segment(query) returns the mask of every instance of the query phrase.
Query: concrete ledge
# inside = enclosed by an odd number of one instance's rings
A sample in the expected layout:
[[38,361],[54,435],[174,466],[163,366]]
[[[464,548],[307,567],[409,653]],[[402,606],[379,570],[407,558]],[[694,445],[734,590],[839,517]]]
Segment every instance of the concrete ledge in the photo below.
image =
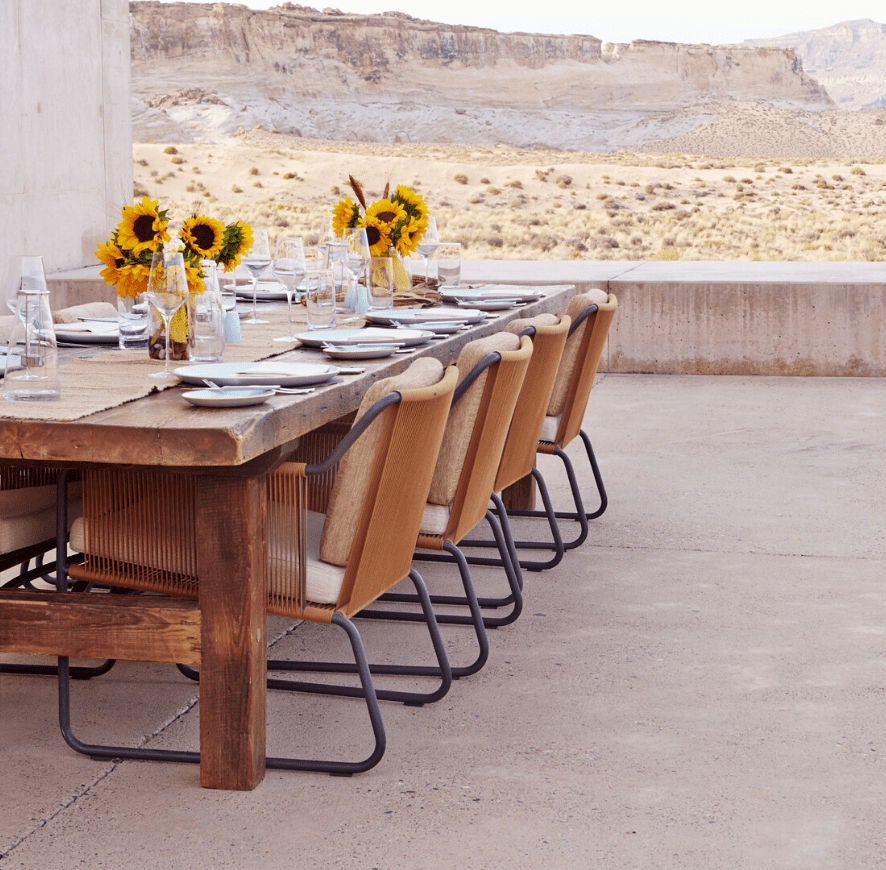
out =
[[[886,307],[886,263],[850,262],[718,262],[528,261],[464,261],[463,273],[465,281],[532,284],[571,283],[582,289],[597,286],[607,288],[618,296],[620,311],[614,323],[605,360],[605,370],[623,373],[800,375],[805,376],[886,376],[886,335],[883,312]],[[114,301],[113,290],[99,278],[99,265],[49,275],[54,308],[99,299]]]
[[575,283],[579,288],[602,286],[617,294],[620,310],[612,328],[606,360],[607,371],[624,373],[741,374],[823,376],[886,376],[886,332],[882,313],[886,307],[886,263],[850,262],[814,263],[750,262],[484,262],[464,264],[466,280],[530,283]]

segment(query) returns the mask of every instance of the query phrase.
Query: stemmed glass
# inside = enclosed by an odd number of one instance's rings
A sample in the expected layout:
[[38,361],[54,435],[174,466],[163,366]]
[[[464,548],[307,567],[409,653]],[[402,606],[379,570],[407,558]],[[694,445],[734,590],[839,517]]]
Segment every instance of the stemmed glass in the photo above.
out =
[[243,322],[254,324],[266,324],[268,320],[258,319],[256,312],[256,299],[258,278],[272,262],[271,257],[268,231],[263,229],[253,229],[253,245],[242,261],[252,277],[252,315]]
[[427,227],[420,240],[417,251],[424,258],[424,275],[425,283],[428,283],[429,261],[430,257],[435,253],[439,245],[440,241],[438,230],[434,216],[429,216]]
[[350,278],[348,296],[353,298],[355,306],[357,302],[357,284],[366,267],[369,262],[371,254],[365,227],[349,227],[344,230],[342,237],[346,244],[344,259],[344,265],[348,270]]
[[148,376],[164,382],[177,382],[176,378],[169,369],[171,320],[174,313],[184,304],[188,297],[188,288],[183,256],[181,252],[171,252],[161,251],[153,253],[146,294],[149,301],[158,311],[163,319],[165,330],[165,358],[163,371],[152,373]]
[[283,284],[287,296],[288,312],[288,324],[287,335],[275,337],[273,341],[282,342],[294,342],[295,338],[292,331],[292,306],[293,294],[300,282],[306,274],[306,263],[303,242],[300,237],[290,237],[281,239],[278,243],[273,268],[275,277]]

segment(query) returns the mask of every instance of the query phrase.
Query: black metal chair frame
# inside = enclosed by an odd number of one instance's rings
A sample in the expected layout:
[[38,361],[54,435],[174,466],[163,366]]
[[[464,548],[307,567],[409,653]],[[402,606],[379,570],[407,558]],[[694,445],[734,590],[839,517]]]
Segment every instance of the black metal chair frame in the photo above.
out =
[[[397,701],[413,707],[441,699],[451,687],[453,674],[425,584],[419,573],[412,569],[409,574],[422,607],[421,619],[427,624],[437,662],[435,667],[380,664],[369,664],[360,634],[352,621],[339,612],[332,615],[332,622],[346,632],[355,659],[354,663],[269,661],[268,670],[309,671],[358,674],[360,686],[349,686],[267,678],[268,689],[364,698],[375,745],[367,758],[357,761],[303,759],[268,756],[265,763],[268,768],[328,773],[332,775],[347,776],[369,770],[379,762],[385,752],[386,740],[379,699]],[[71,721],[70,679],[73,675],[67,657],[60,657],[58,665],[59,702],[59,725],[66,743],[76,751],[96,759],[123,759],[199,763],[200,752],[103,745],[83,742],[74,733]],[[336,465],[356,440],[387,407],[400,401],[400,393],[392,392],[375,403],[358,421],[324,461],[306,466],[305,473],[309,476],[322,474]],[[372,673],[437,677],[440,685],[432,692],[413,692],[375,688]],[[67,477],[63,471],[59,483],[59,529],[67,529]],[[66,589],[67,557],[63,555],[58,559],[58,589]],[[186,665],[177,665],[180,672],[191,679],[199,680],[199,671]],[[58,553],[66,554],[66,547]]]

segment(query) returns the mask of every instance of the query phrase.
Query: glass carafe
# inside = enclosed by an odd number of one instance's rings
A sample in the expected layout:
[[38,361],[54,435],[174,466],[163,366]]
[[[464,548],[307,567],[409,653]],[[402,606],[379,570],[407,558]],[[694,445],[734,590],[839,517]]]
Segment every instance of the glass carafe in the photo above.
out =
[[21,279],[16,299],[16,316],[10,333],[2,391],[3,399],[17,401],[55,400],[60,398],[60,386],[58,368],[58,352],[43,265],[41,257],[22,257]]

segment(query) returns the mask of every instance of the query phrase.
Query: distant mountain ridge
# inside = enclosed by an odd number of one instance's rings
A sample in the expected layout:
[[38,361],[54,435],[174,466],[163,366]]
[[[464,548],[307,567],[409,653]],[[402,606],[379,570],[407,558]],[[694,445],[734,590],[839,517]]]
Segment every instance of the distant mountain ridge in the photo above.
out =
[[840,22],[830,27],[763,40],[746,40],[744,45],[792,48],[802,60],[804,70],[824,87],[840,109],[857,109],[886,107],[886,25],[867,19]]
[[[600,152],[628,149],[652,150],[671,141],[684,144],[696,128],[717,123],[741,106],[770,106],[781,123],[795,111],[807,116],[834,110],[828,91],[809,75],[792,47],[687,45],[639,40],[628,44],[607,44],[591,35],[564,36],[514,33],[424,21],[404,14],[354,15],[285,3],[264,12],[226,3],[165,3],[142,0],[130,3],[133,112],[135,141],[220,140],[252,126],[304,137],[345,141],[400,141],[493,144]],[[822,135],[809,145],[809,156],[841,148],[838,137]],[[744,132],[736,147],[756,147],[752,140]],[[778,141],[791,141],[788,131]]]

